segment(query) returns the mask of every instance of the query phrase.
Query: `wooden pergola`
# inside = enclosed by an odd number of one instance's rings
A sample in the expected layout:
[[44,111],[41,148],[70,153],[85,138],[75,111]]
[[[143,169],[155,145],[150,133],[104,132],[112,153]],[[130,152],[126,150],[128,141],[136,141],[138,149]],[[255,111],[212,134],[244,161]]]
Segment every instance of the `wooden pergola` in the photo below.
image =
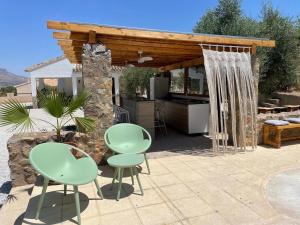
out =
[[[81,59],[83,44],[88,43],[101,43],[111,50],[112,61],[112,65],[121,66],[128,64],[132,64],[136,66],[151,67],[159,68],[163,71],[186,67],[196,65],[203,64],[203,56],[200,44],[206,44],[228,46],[245,46],[254,55],[256,51],[256,47],[275,47],[275,41],[271,40],[263,39],[215,35],[178,33],[161,31],[129,28],[106,26],[89,24],[52,21],[48,21],[47,25],[49,29],[58,30],[61,32],[54,31],[53,36],[57,41],[62,50],[71,63],[81,64]],[[141,64],[137,63],[139,56],[139,51],[143,51],[143,56],[151,56],[153,60]],[[229,50],[229,47],[224,49]]]

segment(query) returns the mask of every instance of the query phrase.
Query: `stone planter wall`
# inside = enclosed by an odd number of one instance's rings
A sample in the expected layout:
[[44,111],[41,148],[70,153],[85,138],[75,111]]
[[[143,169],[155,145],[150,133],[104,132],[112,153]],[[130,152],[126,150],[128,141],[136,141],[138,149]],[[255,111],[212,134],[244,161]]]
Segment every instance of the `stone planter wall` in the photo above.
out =
[[290,92],[292,93],[284,92],[277,92],[279,93],[274,93],[274,97],[279,98],[280,100],[280,105],[299,105],[300,103],[300,92]]
[[[49,142],[54,142],[56,138],[55,133],[28,133],[24,134],[16,134],[11,137],[8,141],[9,161],[9,165],[11,172],[12,186],[20,186],[35,183],[37,175],[35,171],[31,166],[28,159],[30,150],[35,146],[42,143]],[[66,132],[62,134],[64,142],[75,142],[79,148],[83,149],[86,152],[91,155],[92,158],[97,159],[97,163],[104,163],[106,151],[100,150],[99,149],[98,153],[94,142],[90,141],[88,135],[80,133]]]

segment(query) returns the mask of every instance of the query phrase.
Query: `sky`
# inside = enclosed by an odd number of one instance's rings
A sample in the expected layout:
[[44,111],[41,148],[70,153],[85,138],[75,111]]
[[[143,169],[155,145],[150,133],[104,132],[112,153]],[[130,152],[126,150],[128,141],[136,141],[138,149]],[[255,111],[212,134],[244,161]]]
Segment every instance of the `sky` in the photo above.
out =
[[[9,71],[19,75],[28,76],[24,69],[34,64],[59,56],[63,54],[56,42],[52,37],[52,31],[47,29],[46,24],[47,20],[56,20],[70,22],[80,22],[100,24],[155,29],[184,32],[191,32],[198,19],[209,9],[217,5],[218,0],[126,0],[121,0],[117,1],[113,0],[71,0],[67,1],[63,0],[0,0],[0,68],[5,68]],[[275,8],[279,9],[283,15],[295,18],[300,15],[300,0],[269,0]],[[266,0],[242,0],[242,8],[246,15],[259,19],[262,5]]]

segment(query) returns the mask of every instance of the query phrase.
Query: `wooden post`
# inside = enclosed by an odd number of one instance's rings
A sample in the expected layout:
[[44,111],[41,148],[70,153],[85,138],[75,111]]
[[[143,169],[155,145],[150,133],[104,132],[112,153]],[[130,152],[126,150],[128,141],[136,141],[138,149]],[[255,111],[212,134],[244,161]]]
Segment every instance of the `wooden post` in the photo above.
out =
[[97,42],[96,39],[96,32],[92,30],[90,30],[89,33],[89,44],[95,44]]

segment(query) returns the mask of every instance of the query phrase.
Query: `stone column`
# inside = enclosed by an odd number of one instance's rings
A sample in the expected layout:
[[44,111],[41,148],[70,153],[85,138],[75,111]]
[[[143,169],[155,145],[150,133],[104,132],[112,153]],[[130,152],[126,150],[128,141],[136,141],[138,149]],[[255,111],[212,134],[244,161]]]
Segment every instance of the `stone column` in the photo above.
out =
[[260,61],[257,55],[252,55],[251,57],[251,61],[252,73],[254,77],[255,81],[255,86],[257,98],[258,98],[258,86],[259,82],[260,66]]
[[105,46],[101,44],[86,44],[83,46],[82,63],[82,73],[84,85],[84,89],[91,94],[91,98],[87,105],[85,106],[84,111],[85,116],[92,118],[96,121],[96,130],[89,134],[88,146],[90,146],[89,152],[94,159],[99,163],[104,159],[104,156],[107,151],[104,141],[104,134],[107,128],[112,125],[112,117],[113,113],[112,106],[112,84],[111,61],[111,54],[110,50],[107,50]]
[[[257,106],[258,106],[259,96],[258,98],[259,93],[258,88],[259,83],[260,69],[260,61],[258,56],[254,54],[254,55],[251,56],[251,62],[252,72],[255,82],[256,98],[257,102]],[[256,125],[257,137],[257,145],[259,142],[259,140],[261,140],[262,135],[259,123],[257,121]]]

